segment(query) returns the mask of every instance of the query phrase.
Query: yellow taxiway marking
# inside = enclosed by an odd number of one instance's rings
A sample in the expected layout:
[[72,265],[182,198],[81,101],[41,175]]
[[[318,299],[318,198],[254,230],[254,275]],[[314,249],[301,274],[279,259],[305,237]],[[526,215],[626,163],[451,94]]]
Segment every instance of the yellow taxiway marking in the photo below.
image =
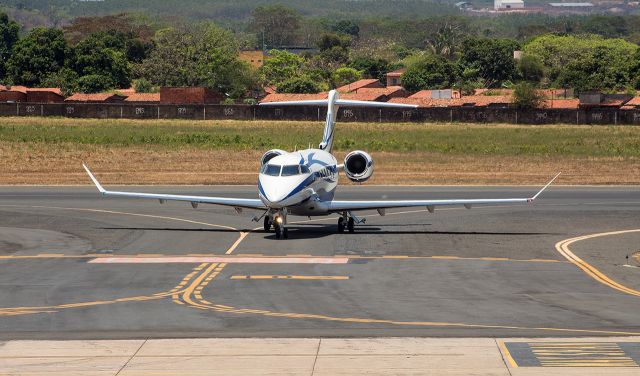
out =
[[518,366],[505,344],[504,341],[497,341],[498,345],[499,348],[503,355],[506,359],[511,367],[514,368],[518,368]]
[[570,250],[569,246],[577,242],[600,237],[626,234],[640,232],[640,229],[632,229],[628,230],[616,231],[592,234],[568,239],[558,242],[555,246],[556,250],[570,262],[574,264],[584,271],[588,275],[597,281],[611,288],[630,295],[640,296],[640,291],[624,286],[616,282],[585,261],[578,257]]
[[234,275],[229,278],[236,280],[245,279],[282,279],[305,280],[347,280],[351,278],[348,276],[316,276],[294,275]]

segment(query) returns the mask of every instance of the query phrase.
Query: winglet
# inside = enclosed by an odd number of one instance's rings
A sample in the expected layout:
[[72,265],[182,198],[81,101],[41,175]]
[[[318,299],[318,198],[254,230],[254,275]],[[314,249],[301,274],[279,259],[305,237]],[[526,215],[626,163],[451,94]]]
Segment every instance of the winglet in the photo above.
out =
[[104,194],[106,191],[101,185],[99,182],[86,165],[83,162],[83,166],[89,176],[97,188],[100,192],[100,193]]
[[560,172],[552,178],[545,186],[536,193],[533,197],[528,200],[529,202],[533,202],[543,191],[547,188],[560,176],[562,172]]

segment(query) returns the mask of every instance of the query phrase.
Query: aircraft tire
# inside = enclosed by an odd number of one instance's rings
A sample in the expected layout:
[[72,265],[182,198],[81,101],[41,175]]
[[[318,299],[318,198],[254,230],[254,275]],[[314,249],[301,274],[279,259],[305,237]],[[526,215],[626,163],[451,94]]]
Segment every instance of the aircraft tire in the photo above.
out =
[[351,216],[348,220],[348,224],[347,225],[349,233],[354,233],[355,227],[355,222],[353,218]]
[[271,229],[272,224],[271,220],[269,216],[265,216],[264,221],[264,231],[267,232]]
[[345,228],[344,218],[343,217],[339,217],[338,222],[338,231],[339,233],[343,233]]

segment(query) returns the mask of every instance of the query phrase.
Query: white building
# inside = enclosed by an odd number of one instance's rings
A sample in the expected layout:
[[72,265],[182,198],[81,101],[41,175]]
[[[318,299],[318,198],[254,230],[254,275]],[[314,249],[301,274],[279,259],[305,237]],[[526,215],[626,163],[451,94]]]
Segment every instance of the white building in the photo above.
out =
[[524,1],[522,0],[494,0],[494,9],[497,10],[518,9],[523,9],[524,7]]

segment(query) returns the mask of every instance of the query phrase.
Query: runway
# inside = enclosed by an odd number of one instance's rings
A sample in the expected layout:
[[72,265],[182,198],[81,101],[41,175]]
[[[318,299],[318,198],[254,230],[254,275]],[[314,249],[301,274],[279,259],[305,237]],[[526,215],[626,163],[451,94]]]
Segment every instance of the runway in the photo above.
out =
[[[640,335],[640,268],[625,267],[625,256],[640,251],[640,187],[552,187],[535,205],[439,209],[433,215],[425,209],[387,211],[387,216],[366,212],[367,224],[358,226],[355,234],[337,234],[336,218],[292,218],[289,240],[278,240],[250,219],[254,213],[201,204],[195,211],[188,203],[159,203],[153,200],[103,199],[90,187],[0,187],[0,339],[117,339],[199,337],[508,337],[564,336],[579,337]],[[365,186],[339,187],[339,199],[484,198],[529,196],[539,187],[371,187]],[[127,187],[131,190],[255,198],[255,186],[210,186],[204,187]]]

